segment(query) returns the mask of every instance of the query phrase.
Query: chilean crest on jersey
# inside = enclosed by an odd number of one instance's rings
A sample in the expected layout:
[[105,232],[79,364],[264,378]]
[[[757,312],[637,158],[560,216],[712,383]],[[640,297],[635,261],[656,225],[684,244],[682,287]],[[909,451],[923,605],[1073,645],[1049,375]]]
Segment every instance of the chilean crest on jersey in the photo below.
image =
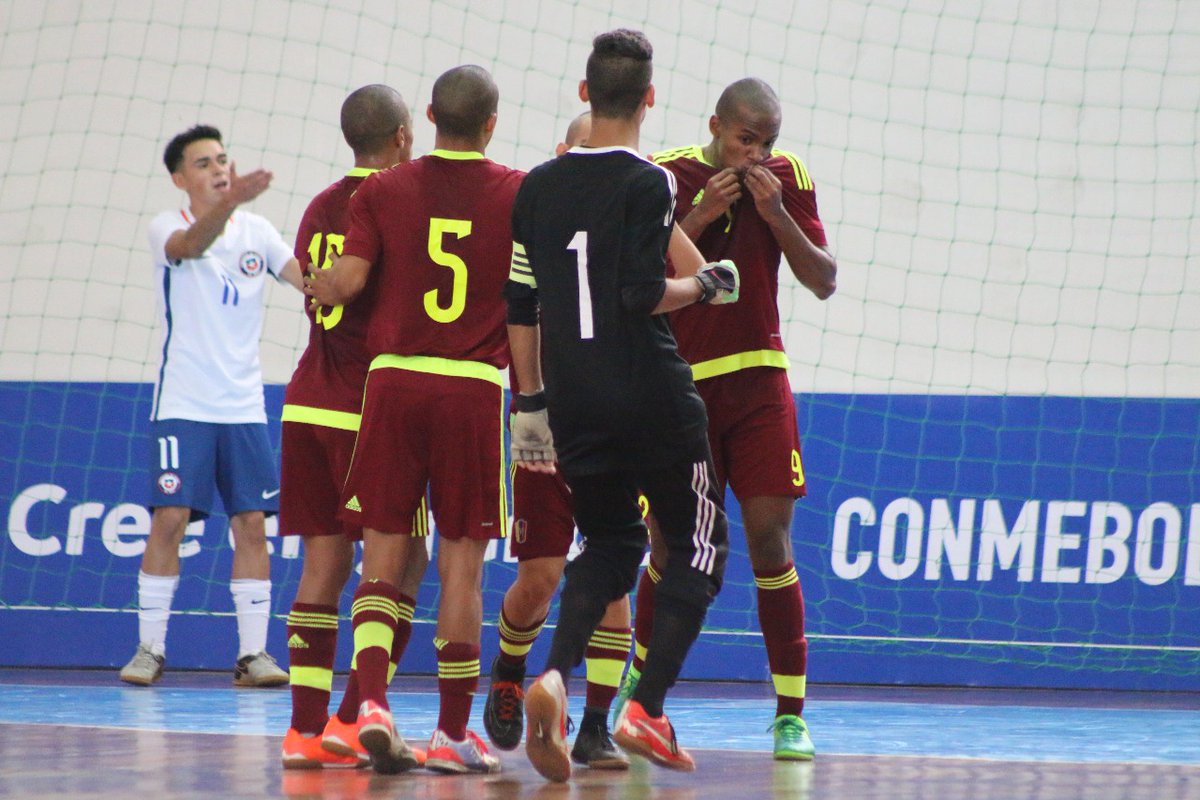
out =
[[262,255],[254,251],[246,251],[240,256],[239,263],[240,269],[244,275],[251,277],[256,277],[264,271],[266,262]]

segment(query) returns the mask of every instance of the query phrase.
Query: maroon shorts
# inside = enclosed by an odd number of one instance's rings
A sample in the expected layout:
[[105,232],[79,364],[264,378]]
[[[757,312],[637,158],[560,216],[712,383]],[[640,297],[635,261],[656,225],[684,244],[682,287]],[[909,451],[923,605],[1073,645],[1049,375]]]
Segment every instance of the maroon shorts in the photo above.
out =
[[383,532],[409,533],[428,484],[429,503],[439,534],[450,539],[468,538],[485,540],[504,537],[506,518],[502,448],[503,391],[498,381],[390,367],[372,369],[366,382],[361,425],[347,480],[341,496],[342,520]]
[[282,453],[279,535],[323,536],[347,534],[354,538],[361,538],[361,534],[338,518],[339,500],[354,448],[356,431],[286,420],[282,424]]
[[545,557],[566,557],[574,538],[575,527],[570,491],[559,471],[551,476],[514,466],[512,477],[513,516],[510,547],[512,555],[521,561]]
[[739,500],[754,497],[779,496],[804,497],[806,492],[794,398],[784,369],[757,367],[697,381],[696,386],[705,403],[709,419],[709,438],[717,476],[721,483],[729,485]]

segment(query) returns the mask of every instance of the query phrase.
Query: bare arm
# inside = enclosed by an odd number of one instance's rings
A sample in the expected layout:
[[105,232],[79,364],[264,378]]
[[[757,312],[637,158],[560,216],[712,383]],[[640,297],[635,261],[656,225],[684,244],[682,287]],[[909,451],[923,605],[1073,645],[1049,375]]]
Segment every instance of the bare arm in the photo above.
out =
[[291,285],[301,292],[304,292],[304,279],[297,259],[293,257],[286,263],[279,276],[281,280]]
[[310,263],[308,267],[308,275],[304,277],[303,292],[312,299],[311,305],[333,306],[347,303],[353,300],[360,294],[366,283],[372,267],[371,263],[360,257],[352,255],[343,255],[335,260],[329,269],[321,269]]
[[696,274],[705,262],[703,256],[696,247],[693,241],[682,229],[678,222],[673,227],[668,250],[668,254],[674,268],[676,277],[688,277]]
[[176,231],[168,239],[165,245],[165,254],[171,262],[200,257],[223,232],[229,218],[238,206],[255,198],[268,188],[273,177],[273,173],[260,169],[243,176],[237,174],[235,166],[230,164],[230,186],[215,206],[197,218],[195,222],[185,230]]
[[659,302],[651,312],[652,315],[667,313],[693,304],[699,301],[703,294],[702,287],[694,276],[666,279],[666,288]]
[[782,185],[778,178],[762,166],[756,166],[747,171],[746,186],[753,196],[757,209],[772,231],[794,276],[819,299],[825,300],[835,292],[837,264],[833,255],[825,248],[813,244],[782,206]]

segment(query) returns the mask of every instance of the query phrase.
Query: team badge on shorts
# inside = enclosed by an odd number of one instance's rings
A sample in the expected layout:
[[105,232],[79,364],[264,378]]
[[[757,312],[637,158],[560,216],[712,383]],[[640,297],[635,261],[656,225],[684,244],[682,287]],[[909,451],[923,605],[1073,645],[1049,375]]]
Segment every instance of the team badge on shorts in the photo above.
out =
[[157,478],[157,486],[162,493],[168,495],[173,495],[180,489],[182,481],[180,477],[174,472],[164,472]]
[[265,267],[265,259],[258,253],[254,251],[246,251],[241,256],[239,262],[239,267],[243,274],[250,277],[256,277],[264,271]]
[[513,534],[515,542],[519,544],[525,544],[527,539],[527,521],[524,519],[514,520],[514,530]]

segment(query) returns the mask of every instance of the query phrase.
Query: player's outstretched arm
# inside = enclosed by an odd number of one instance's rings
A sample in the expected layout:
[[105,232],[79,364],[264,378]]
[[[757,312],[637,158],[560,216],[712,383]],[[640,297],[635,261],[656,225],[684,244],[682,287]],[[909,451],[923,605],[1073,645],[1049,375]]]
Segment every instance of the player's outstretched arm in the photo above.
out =
[[360,294],[366,283],[371,269],[371,263],[360,257],[352,255],[344,255],[334,259],[330,269],[321,269],[310,263],[308,267],[308,273],[304,278],[303,292],[312,299],[312,305],[334,306],[351,302]]
[[304,278],[298,260],[293,257],[286,263],[279,276],[281,280],[291,285],[301,292],[304,292]]
[[196,219],[186,230],[175,231],[168,239],[164,247],[167,258],[173,262],[200,257],[224,231],[226,223],[238,206],[255,198],[268,188],[274,174],[261,168],[243,176],[237,174],[235,165],[230,163],[229,187],[214,206]]
[[664,293],[650,314],[667,313],[696,303],[716,305],[737,302],[740,286],[740,276],[734,263],[728,260],[706,264],[694,275],[688,277],[667,279]]
[[668,254],[674,269],[674,277],[689,277],[695,275],[705,264],[704,258],[693,242],[682,229],[679,223],[675,223],[672,232],[668,248]]

